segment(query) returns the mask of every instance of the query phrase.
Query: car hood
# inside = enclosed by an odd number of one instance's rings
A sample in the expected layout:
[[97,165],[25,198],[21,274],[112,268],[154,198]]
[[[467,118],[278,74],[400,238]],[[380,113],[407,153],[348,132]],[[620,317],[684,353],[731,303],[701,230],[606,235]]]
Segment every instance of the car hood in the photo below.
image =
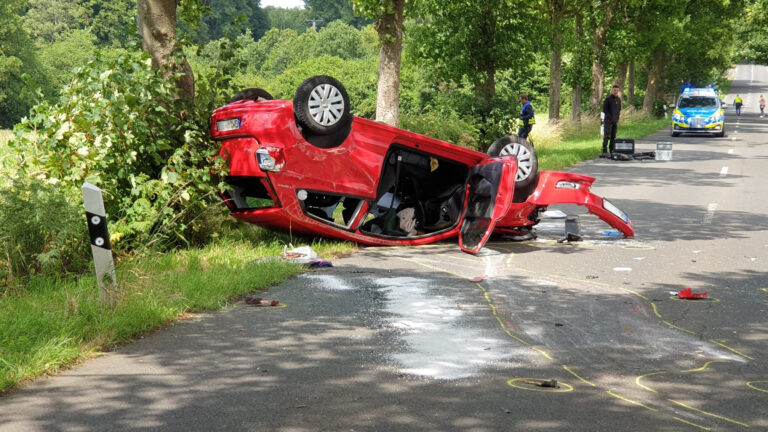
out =
[[682,108],[678,110],[684,115],[691,117],[696,117],[694,116],[703,117],[707,117],[711,116],[717,112],[719,108]]

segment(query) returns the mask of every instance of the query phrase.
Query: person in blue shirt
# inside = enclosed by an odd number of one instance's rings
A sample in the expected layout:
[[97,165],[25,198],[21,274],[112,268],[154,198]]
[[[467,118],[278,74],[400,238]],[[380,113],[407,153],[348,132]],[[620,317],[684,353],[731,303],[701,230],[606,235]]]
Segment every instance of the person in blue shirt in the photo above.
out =
[[522,126],[518,129],[518,136],[527,140],[532,128],[532,125],[535,124],[534,111],[530,102],[528,98],[527,94],[520,94],[519,98],[522,104],[520,118],[523,122]]

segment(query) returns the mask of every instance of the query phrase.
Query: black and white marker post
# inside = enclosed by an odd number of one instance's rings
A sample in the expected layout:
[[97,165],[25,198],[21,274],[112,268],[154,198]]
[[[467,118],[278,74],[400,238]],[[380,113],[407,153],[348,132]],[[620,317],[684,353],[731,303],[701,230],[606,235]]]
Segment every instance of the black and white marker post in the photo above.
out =
[[106,216],[101,189],[89,183],[85,183],[81,188],[88,225],[91,245],[100,297],[101,303],[116,304],[117,300],[117,284],[107,225]]

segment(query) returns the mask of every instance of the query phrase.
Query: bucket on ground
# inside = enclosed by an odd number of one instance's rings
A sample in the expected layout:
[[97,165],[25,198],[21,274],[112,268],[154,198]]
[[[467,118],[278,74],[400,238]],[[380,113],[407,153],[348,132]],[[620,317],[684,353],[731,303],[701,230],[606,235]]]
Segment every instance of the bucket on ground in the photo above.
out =
[[660,161],[667,161],[672,160],[672,142],[660,142],[656,144],[655,160]]

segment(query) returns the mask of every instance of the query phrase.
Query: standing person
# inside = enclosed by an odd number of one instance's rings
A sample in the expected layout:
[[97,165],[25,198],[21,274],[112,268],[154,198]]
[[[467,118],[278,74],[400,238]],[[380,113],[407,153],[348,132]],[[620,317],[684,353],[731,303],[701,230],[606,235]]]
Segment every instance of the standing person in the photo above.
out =
[[532,128],[532,125],[535,124],[534,111],[530,102],[528,98],[527,94],[520,94],[519,97],[522,106],[520,115],[520,119],[523,121],[523,125],[519,128],[518,132],[518,136],[527,140]]
[[738,93],[734,100],[735,107],[737,116],[740,116],[741,114],[741,108],[743,104],[743,103],[742,99]]
[[599,157],[606,158],[610,158],[615,149],[615,141],[617,130],[617,124],[619,120],[622,103],[620,96],[620,90],[618,85],[614,85],[610,93],[606,98],[603,104],[604,122],[604,133],[602,147],[603,154]]
[[759,105],[761,114],[761,118],[763,118],[765,116],[764,112],[766,104],[766,101],[763,95],[760,95]]

